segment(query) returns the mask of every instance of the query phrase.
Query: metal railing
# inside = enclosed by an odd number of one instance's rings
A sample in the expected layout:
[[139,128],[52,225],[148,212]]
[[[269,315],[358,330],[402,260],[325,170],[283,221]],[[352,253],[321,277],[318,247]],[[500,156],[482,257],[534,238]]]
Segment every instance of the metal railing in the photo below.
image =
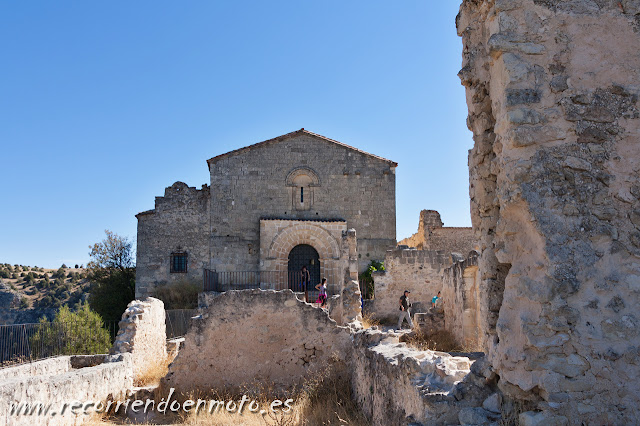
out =
[[107,353],[112,345],[118,330],[118,321],[107,321],[105,322],[48,322],[8,325],[0,325],[0,367],[8,366],[25,362],[31,362],[51,357],[65,355],[96,354]]
[[373,278],[369,277],[364,277],[360,276],[359,279],[359,284],[361,295],[364,300],[369,300],[374,298],[374,283]]
[[304,283],[300,271],[283,272],[275,271],[215,271],[204,269],[203,282],[203,291],[208,291],[223,292],[233,290],[255,289],[259,288],[264,289],[282,290],[289,289],[295,292],[302,293],[306,293],[308,302],[314,302],[317,300],[318,292],[315,288],[316,283]]
[[192,317],[198,315],[198,309],[176,309],[174,310],[166,310],[166,338],[171,339],[185,336],[190,328]]

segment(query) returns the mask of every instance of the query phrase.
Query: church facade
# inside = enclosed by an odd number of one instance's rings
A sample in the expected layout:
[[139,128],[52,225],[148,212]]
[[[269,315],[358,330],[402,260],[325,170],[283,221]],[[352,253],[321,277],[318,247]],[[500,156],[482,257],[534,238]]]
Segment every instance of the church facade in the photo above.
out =
[[358,269],[363,271],[371,260],[383,260],[387,250],[396,246],[395,162],[365,152],[326,137],[302,129],[288,134],[214,157],[207,161],[211,182],[198,189],[178,181],[166,189],[163,197],[156,197],[155,208],[138,214],[136,297],[152,295],[156,287],[180,281],[201,282],[206,275],[252,281],[258,275],[263,288],[267,276],[272,288],[293,288],[292,273],[297,277],[302,266],[306,266],[314,286],[322,276],[327,278],[330,289],[343,281],[345,256],[349,256],[344,243],[344,236],[349,228],[356,230]]

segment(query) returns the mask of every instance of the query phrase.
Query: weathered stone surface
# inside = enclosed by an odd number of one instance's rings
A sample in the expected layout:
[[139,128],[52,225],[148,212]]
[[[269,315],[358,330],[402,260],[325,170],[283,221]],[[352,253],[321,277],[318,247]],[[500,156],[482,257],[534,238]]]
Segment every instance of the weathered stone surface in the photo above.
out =
[[478,255],[477,251],[472,251],[467,258],[463,258],[457,261],[443,272],[443,288],[442,293],[445,328],[455,336],[456,341],[473,350],[482,350],[482,331],[480,327],[480,291],[479,286],[481,281],[478,266]]
[[477,425],[488,424],[492,422],[492,420],[501,418],[500,416],[495,414],[480,407],[466,407],[459,411],[458,419],[461,425]]
[[537,412],[530,411],[519,414],[519,424],[522,426],[564,426],[568,424],[568,419],[563,416],[556,416],[548,412]]
[[498,393],[494,393],[488,397],[484,400],[482,405],[484,409],[493,413],[501,413],[501,395]]
[[133,300],[127,307],[119,324],[119,330],[113,346],[110,350],[110,354],[131,353],[133,366],[134,376],[137,377],[146,372],[152,362],[160,362],[167,357],[166,344],[166,331],[164,303],[160,300],[150,297],[140,300]]
[[295,294],[289,290],[284,291],[262,290],[227,291],[209,301],[209,305],[194,322],[185,338],[184,346],[170,366],[168,375],[162,380],[165,385],[184,392],[196,389],[215,389],[219,391],[237,391],[254,384],[271,385],[277,390],[283,391],[300,385],[320,371],[330,367],[333,360],[349,360],[352,348],[351,339],[348,328],[338,326],[325,311],[297,299]]
[[471,228],[467,227],[444,227],[440,214],[434,210],[422,210],[420,213],[418,231],[410,237],[400,240],[397,246],[404,245],[420,250],[441,251],[447,256],[451,253],[457,253],[465,255],[477,247],[477,243]]
[[439,309],[431,309],[425,313],[416,313],[414,316],[414,322],[416,330],[428,336],[445,329],[445,313],[441,306]]
[[399,312],[399,300],[405,290],[411,291],[409,297],[412,304],[411,314],[425,312],[430,308],[431,300],[442,288],[442,279],[443,271],[450,262],[450,255],[446,255],[442,252],[400,248],[388,251],[384,261],[385,265],[385,272],[373,272],[375,291],[375,299],[369,302],[367,310],[378,318],[398,318]]
[[[89,415],[85,415],[82,409],[73,411],[69,407],[77,401],[84,403],[88,401],[97,402],[112,399],[118,400],[126,398],[127,392],[133,386],[133,372],[131,354],[120,354],[116,356],[107,357],[103,355],[81,356],[62,356],[7,368],[0,370],[0,423],[7,425],[34,425],[62,426],[80,424],[89,419]],[[59,410],[56,415],[11,415],[10,410],[10,403],[51,404],[51,411]],[[61,413],[62,404],[70,404],[65,412]],[[87,412],[91,415],[93,407],[89,407]]]
[[[485,411],[481,408],[482,402],[496,390],[485,378],[469,372],[473,361],[466,357],[431,351],[420,351],[399,342],[397,333],[387,333],[377,330],[365,330],[354,334],[355,351],[353,358],[353,385],[355,397],[373,425],[400,425],[414,422],[420,424],[458,424],[461,411],[471,409],[479,414]],[[499,419],[499,415],[492,415],[488,412],[493,419]]]
[[479,240],[479,325],[500,387],[512,396],[546,406],[544,414],[528,413],[520,421],[556,416],[550,422],[613,424],[636,423],[640,420],[640,372],[628,347],[639,347],[638,321],[632,307],[638,304],[640,241],[634,211],[639,208],[640,148],[640,56],[636,53],[640,40],[637,2],[528,0],[505,2],[464,0],[456,23],[464,45],[461,81],[466,88],[469,111],[468,127],[473,131],[475,144],[469,155],[472,224]]

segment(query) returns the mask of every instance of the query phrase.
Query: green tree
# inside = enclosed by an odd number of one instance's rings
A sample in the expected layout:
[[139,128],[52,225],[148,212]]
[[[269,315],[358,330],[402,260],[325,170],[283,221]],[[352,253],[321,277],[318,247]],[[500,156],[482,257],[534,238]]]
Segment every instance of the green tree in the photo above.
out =
[[37,332],[29,339],[32,350],[32,356],[37,359],[55,355],[94,354],[107,353],[111,345],[111,341],[108,330],[104,326],[103,320],[97,313],[92,311],[87,304],[82,304],[75,313],[66,306],[62,306],[51,323],[45,317],[40,320]]
[[89,301],[90,307],[106,320],[119,320],[127,306],[135,297],[135,265],[133,259],[132,242],[125,238],[106,230],[106,239],[89,247],[91,260],[88,265],[89,271],[88,277],[91,282]]

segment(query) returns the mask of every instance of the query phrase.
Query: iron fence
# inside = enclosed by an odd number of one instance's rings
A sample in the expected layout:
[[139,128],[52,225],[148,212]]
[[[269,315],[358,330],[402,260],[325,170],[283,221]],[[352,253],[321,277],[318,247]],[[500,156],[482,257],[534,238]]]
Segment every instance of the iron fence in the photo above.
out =
[[47,322],[24,324],[0,325],[0,367],[26,362],[30,362],[51,357],[65,355],[94,354],[107,353],[112,345],[118,330],[118,321],[107,321],[77,322]]
[[166,310],[166,338],[171,339],[185,336],[189,329],[192,317],[198,315],[197,309],[176,309],[174,310]]
[[209,291],[222,292],[232,290],[257,289],[257,288],[266,289],[281,290],[290,289],[295,292],[300,293],[305,293],[306,301],[313,302],[317,301],[318,292],[315,288],[316,283],[304,282],[302,275],[299,271],[280,272],[278,271],[214,271],[205,269],[203,279],[203,291]]
[[374,298],[374,283],[373,278],[369,277],[364,277],[360,276],[359,279],[359,284],[361,295],[364,300],[370,300]]

